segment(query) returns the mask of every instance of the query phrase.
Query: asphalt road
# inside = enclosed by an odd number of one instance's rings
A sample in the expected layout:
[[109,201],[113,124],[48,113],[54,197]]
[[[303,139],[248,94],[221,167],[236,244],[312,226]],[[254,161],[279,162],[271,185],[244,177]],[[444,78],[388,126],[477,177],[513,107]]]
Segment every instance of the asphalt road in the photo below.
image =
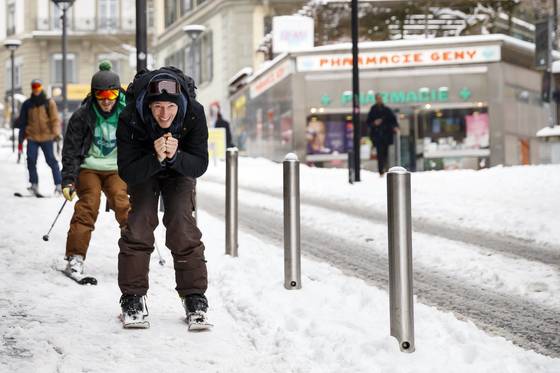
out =
[[[441,273],[414,263],[414,292],[419,302],[452,312],[459,318],[471,320],[480,328],[492,334],[503,337],[526,349],[531,349],[551,357],[560,357],[560,311],[530,301],[514,295],[504,294],[456,280],[452,273]],[[371,284],[383,288],[388,289],[388,262],[387,255],[375,252],[367,242],[349,237],[341,237],[302,223],[301,231],[302,247],[304,254],[337,267],[347,274],[362,279]],[[503,254],[549,264],[553,261],[557,267],[560,262],[560,251],[549,248],[536,247],[528,242],[509,237],[489,237],[481,232],[439,227],[431,223],[414,221],[415,231],[476,245]],[[265,209],[256,209],[239,201],[239,225],[242,230],[283,248],[283,217],[281,213]],[[330,201],[302,197],[302,203],[372,220],[378,224],[386,224],[385,214],[339,205]],[[224,218],[225,197],[217,198],[215,194],[206,193],[203,187],[197,189],[198,208],[218,217]],[[263,189],[243,187],[249,191],[263,193]],[[279,194],[266,191],[266,195],[281,198]]]

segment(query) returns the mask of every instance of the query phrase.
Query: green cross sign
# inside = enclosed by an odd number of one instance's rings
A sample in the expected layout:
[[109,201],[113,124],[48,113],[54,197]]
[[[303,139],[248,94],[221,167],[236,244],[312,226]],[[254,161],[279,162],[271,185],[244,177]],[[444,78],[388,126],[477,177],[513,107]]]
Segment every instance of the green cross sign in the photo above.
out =
[[459,91],[459,96],[465,101],[467,101],[472,95],[471,89],[464,87]]

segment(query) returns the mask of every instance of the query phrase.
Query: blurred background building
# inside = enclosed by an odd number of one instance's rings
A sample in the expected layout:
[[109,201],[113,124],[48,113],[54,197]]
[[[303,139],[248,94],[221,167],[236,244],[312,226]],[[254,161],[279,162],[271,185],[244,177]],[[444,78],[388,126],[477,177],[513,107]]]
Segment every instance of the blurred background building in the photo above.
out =
[[[367,113],[373,93],[382,92],[389,106],[397,111],[405,132],[401,156],[412,170],[464,167],[478,168],[496,164],[527,164],[545,161],[552,156],[543,153],[542,139],[535,134],[538,129],[548,125],[547,99],[553,101],[558,95],[546,96],[547,75],[534,64],[535,23],[554,16],[558,3],[554,0],[359,0],[359,36],[361,47],[366,53],[398,53],[457,52],[454,48],[471,48],[488,57],[434,66],[420,65],[362,66],[362,113]],[[207,107],[219,106],[225,117],[232,119],[234,142],[249,154],[272,157],[272,153],[295,149],[305,161],[320,166],[343,166],[347,147],[342,130],[333,130],[329,136],[329,128],[347,128],[348,94],[351,79],[347,68],[309,70],[316,56],[347,59],[350,51],[350,0],[148,0],[148,68],[174,64],[196,79],[199,100]],[[135,71],[135,0],[76,0],[68,13],[68,96],[70,113],[75,109],[89,89],[89,81],[101,59],[110,59],[125,85],[133,78]],[[50,94],[60,99],[61,71],[61,49],[60,10],[49,0],[0,0],[0,39],[20,39],[22,44],[15,54],[15,86],[19,102],[29,95],[29,81],[34,78],[42,79]],[[310,154],[309,131],[323,122],[325,141],[334,142],[325,147],[338,154]],[[6,108],[10,94],[10,53],[5,49],[0,52],[4,62],[5,78],[0,80]],[[487,127],[488,141],[472,145],[474,127]],[[368,141],[364,139],[363,156],[369,160]],[[454,155],[440,153],[442,149],[454,150]],[[467,157],[458,157],[469,147]],[[3,118],[10,117],[6,109]]]
[[[70,113],[76,109],[89,90],[91,77],[98,69],[98,62],[104,59],[112,61],[114,71],[121,75],[121,81],[125,84],[131,80],[135,73],[135,0],[76,0],[67,13],[67,33],[68,47],[67,52],[68,108]],[[42,80],[48,94],[60,102],[62,81],[61,10],[51,0],[0,0],[0,40],[19,39],[22,43],[15,53],[15,80],[16,100],[19,105],[25,97],[30,95],[30,81],[37,78]],[[0,80],[0,92],[3,92],[5,108],[10,98],[11,88],[11,68],[9,52],[2,47],[0,57],[4,64],[3,68],[4,78]],[[153,31],[154,24],[153,11],[149,11],[149,24]],[[9,118],[9,110],[5,110],[3,118]],[[153,3],[148,0],[149,10],[153,10]]]

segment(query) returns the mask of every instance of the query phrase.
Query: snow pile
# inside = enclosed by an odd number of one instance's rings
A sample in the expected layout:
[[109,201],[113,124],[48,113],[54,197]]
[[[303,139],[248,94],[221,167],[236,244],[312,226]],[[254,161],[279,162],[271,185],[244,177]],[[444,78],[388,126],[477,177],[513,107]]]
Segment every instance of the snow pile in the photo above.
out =
[[[53,269],[61,267],[72,204],[67,205],[48,242],[41,241],[61,205],[62,199],[19,199],[12,196],[14,189],[23,190],[26,185],[25,165],[15,165],[15,155],[3,148],[0,152],[0,172],[3,176],[0,192],[2,199],[0,257],[0,312],[1,318],[0,371],[13,372],[185,372],[449,372],[558,372],[560,361],[518,348],[502,338],[488,336],[469,322],[459,321],[451,315],[420,304],[415,304],[416,352],[411,354],[400,353],[396,340],[389,336],[388,296],[385,292],[342,274],[331,266],[303,259],[303,289],[289,292],[283,288],[283,258],[281,248],[240,232],[240,258],[231,258],[224,255],[224,226],[222,221],[200,211],[199,220],[207,249],[210,281],[208,295],[211,307],[209,315],[216,327],[209,333],[187,333],[182,308],[174,290],[174,279],[170,254],[164,250],[167,266],[160,267],[154,252],[150,276],[151,285],[148,302],[152,327],[147,330],[123,330],[118,320],[117,253],[118,228],[112,214],[101,211],[86,262],[87,270],[98,277],[100,285],[81,287]],[[382,205],[373,189],[382,187],[383,181],[366,174],[367,182],[351,187],[346,186],[340,170],[309,170],[302,177],[304,191],[314,190],[326,198],[340,198],[349,191],[378,209]],[[267,173],[277,166],[261,160],[243,160],[243,178],[276,184],[278,177]],[[50,171],[41,157],[40,172],[41,190],[47,192],[53,187]],[[163,248],[163,231],[157,230],[157,238]],[[436,186],[441,179],[428,183],[429,173],[424,183]],[[216,167],[209,176],[217,176],[220,171]],[[250,166],[257,175],[247,173]]]

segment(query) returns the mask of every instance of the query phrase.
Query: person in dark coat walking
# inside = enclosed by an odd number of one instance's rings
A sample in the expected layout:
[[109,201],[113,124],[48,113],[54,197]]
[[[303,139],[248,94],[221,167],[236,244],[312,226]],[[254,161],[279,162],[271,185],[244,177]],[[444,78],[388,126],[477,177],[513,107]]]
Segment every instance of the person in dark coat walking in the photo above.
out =
[[229,148],[236,146],[233,144],[232,137],[230,127],[230,123],[223,118],[222,114],[219,112],[217,113],[217,117],[214,128],[223,128],[225,129],[226,137],[226,147]]
[[393,138],[395,133],[398,133],[399,129],[396,117],[391,109],[384,105],[382,97],[380,94],[376,94],[375,97],[376,102],[371,108],[368,114],[367,121],[367,125],[369,129],[370,137],[376,148],[379,173],[381,177],[387,170],[388,149],[391,144],[393,144]]
[[189,328],[201,329],[207,327],[206,314],[208,303],[205,294],[207,287],[207,270],[201,234],[194,217],[196,179],[205,173],[208,165],[208,130],[203,106],[196,101],[194,82],[178,69],[171,67],[166,67],[153,71],[140,71],[127,91],[128,104],[120,117],[117,131],[118,163],[119,176],[127,183],[131,206],[126,227],[122,230],[119,242],[120,252],[118,258],[118,282],[122,295],[120,301],[124,328],[148,328],[149,324],[147,317],[146,296],[149,285],[148,277],[150,256],[154,249],[154,231],[158,224],[158,199],[162,195],[164,207],[163,223],[166,228],[166,245],[171,251],[175,268],[176,289],[185,309]]

